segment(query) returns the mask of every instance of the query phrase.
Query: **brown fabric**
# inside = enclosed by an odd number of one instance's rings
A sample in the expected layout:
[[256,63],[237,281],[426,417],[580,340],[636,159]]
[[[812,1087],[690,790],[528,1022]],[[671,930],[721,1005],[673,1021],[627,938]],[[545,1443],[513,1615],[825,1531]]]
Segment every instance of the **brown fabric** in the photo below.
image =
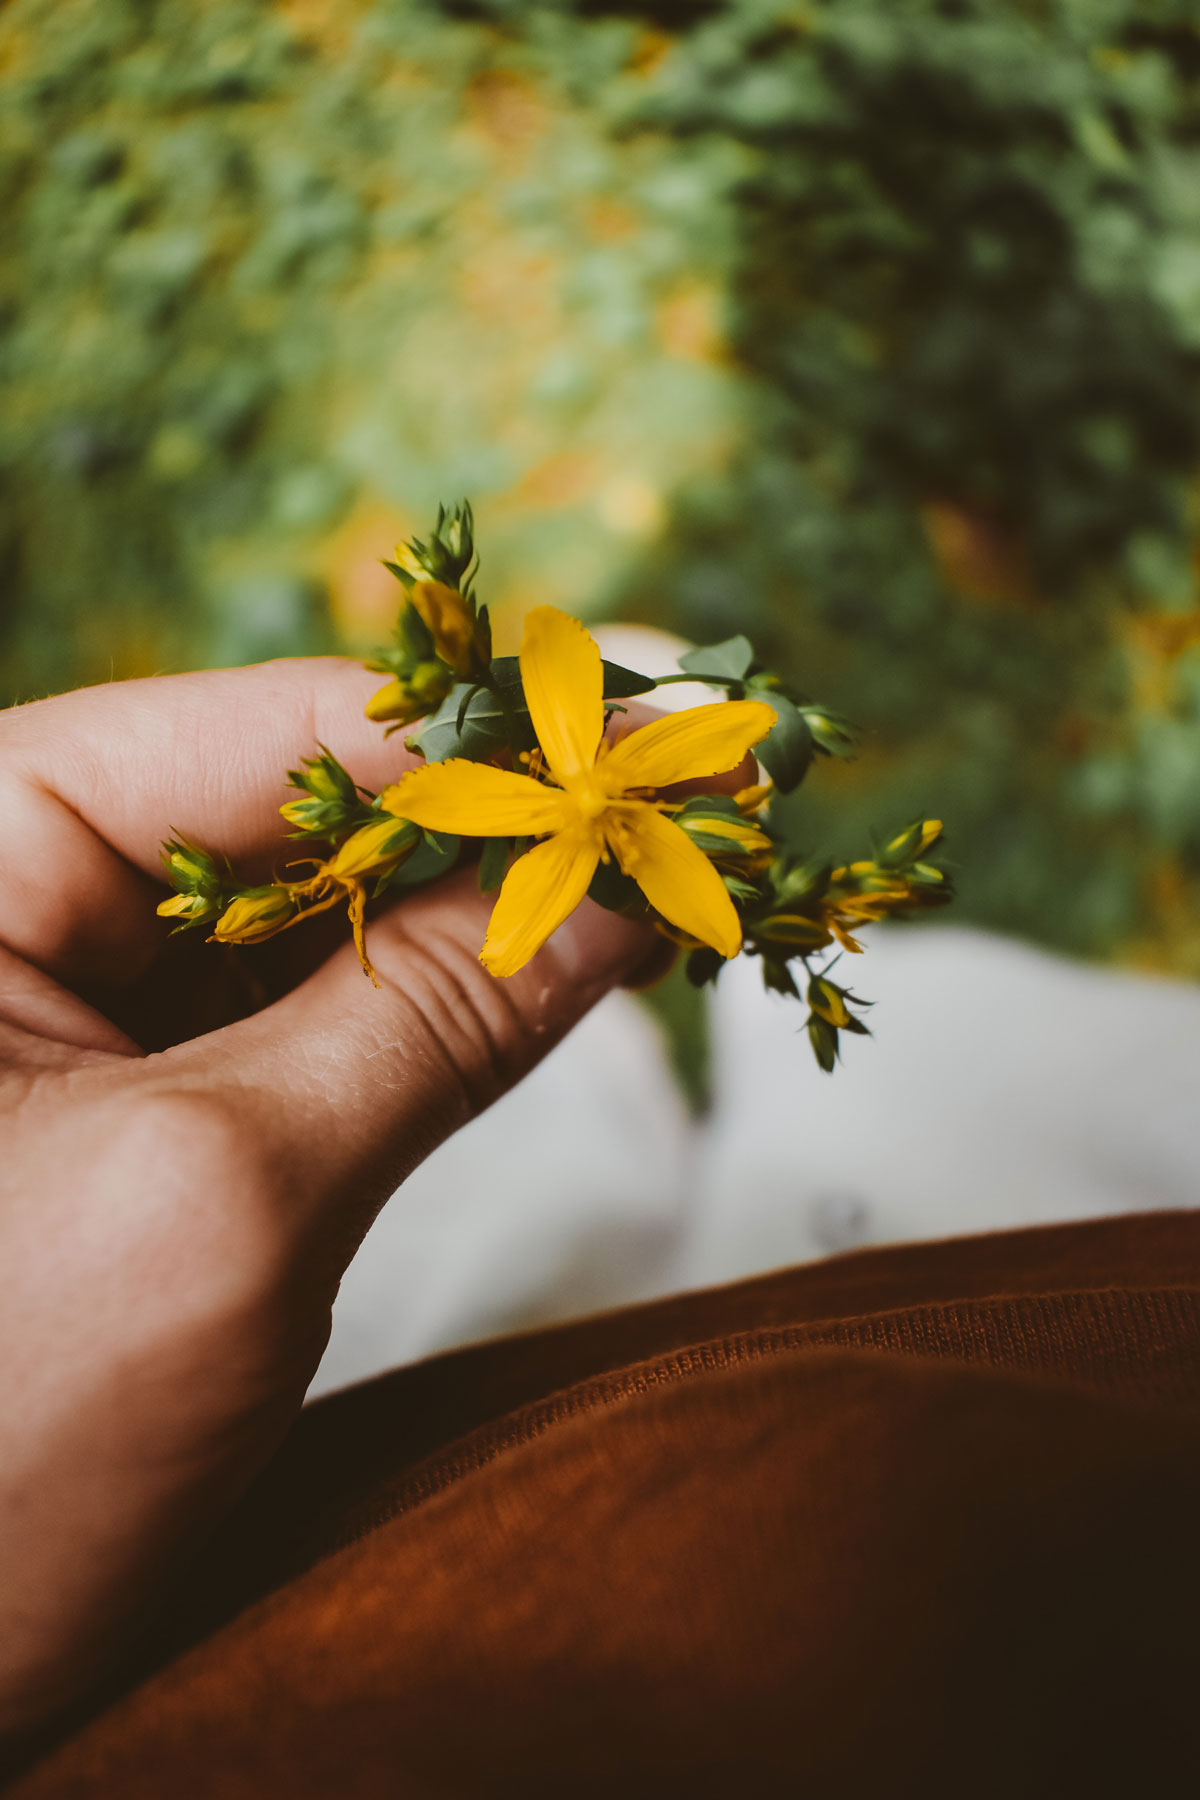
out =
[[1193,1792],[1200,1766],[1200,1216],[1146,1216],[858,1255],[456,1354],[388,1377],[313,1407],[177,1600],[163,1646],[198,1641],[17,1785],[13,1796],[343,1797],[759,1793],[1014,1796]]

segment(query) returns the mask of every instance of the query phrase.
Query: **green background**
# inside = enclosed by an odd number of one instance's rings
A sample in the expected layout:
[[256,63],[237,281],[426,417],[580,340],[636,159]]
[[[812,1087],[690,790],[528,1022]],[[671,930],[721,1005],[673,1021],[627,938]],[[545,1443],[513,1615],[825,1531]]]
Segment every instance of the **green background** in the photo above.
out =
[[781,669],[864,728],[858,761],[820,769],[789,809],[795,834],[840,852],[920,811],[946,818],[966,917],[1070,950],[1200,974],[1200,622],[1195,551],[1200,434],[1200,35],[1188,4],[715,1],[688,7],[417,5],[414,0],[8,0],[0,30],[0,699],[22,701],[81,682],[326,648],[362,651],[385,634],[397,594],[378,562],[443,499],[473,498],[501,649],[513,649],[523,609],[549,600],[590,619],[629,616],[708,640],[744,629]]

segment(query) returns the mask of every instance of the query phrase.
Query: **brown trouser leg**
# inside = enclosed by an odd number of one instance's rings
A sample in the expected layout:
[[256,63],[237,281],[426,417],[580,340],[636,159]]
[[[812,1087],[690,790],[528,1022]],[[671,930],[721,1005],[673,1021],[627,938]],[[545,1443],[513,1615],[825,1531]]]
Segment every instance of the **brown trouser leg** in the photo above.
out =
[[1146,1216],[856,1255],[455,1354],[384,1378],[314,1406],[176,1600],[165,1644],[180,1652],[13,1790],[24,1797],[336,1797],[671,1794],[1154,1796],[1200,1791],[1200,1214]]

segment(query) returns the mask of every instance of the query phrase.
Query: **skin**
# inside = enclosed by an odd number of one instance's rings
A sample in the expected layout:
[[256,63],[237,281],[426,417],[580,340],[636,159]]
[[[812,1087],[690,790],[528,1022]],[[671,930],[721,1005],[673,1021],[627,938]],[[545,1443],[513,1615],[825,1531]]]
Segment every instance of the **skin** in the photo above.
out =
[[171,829],[229,855],[243,878],[264,880],[285,861],[283,772],[322,741],[369,787],[394,779],[408,759],[362,716],[378,677],[331,658],[96,687],[0,714],[0,1281],[0,1750],[13,1758],[118,1664],[179,1566],[255,1476],[293,1420],[326,1343],[338,1281],[382,1202],[434,1147],[520,1079],[613,986],[636,980],[662,953],[651,931],[585,903],[525,970],[503,982],[477,963],[490,906],[469,869],[380,913],[369,928],[380,992],[366,983],[343,927],[331,918],[252,950],[221,951],[158,921],[160,839]]

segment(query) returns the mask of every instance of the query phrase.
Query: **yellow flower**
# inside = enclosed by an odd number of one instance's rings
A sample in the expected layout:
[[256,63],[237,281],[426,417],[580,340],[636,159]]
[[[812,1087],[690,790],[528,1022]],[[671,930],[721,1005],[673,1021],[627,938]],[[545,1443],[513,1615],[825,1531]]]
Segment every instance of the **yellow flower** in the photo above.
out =
[[480,959],[493,975],[510,976],[527,962],[584,897],[601,858],[610,856],[638,883],[653,908],[673,926],[731,958],[741,948],[741,928],[735,908],[715,866],[646,793],[676,782],[713,775],[734,767],[776,722],[773,709],[758,701],[723,702],[694,708],[653,721],[611,745],[604,740],[603,673],[599,648],[581,625],[557,609],[540,606],[527,615],[520,664],[524,692],[546,770],[556,786],[514,771],[457,759],[416,770],[382,794],[383,807],[426,828],[470,836],[534,836],[545,840],[517,859],[502,885]]

